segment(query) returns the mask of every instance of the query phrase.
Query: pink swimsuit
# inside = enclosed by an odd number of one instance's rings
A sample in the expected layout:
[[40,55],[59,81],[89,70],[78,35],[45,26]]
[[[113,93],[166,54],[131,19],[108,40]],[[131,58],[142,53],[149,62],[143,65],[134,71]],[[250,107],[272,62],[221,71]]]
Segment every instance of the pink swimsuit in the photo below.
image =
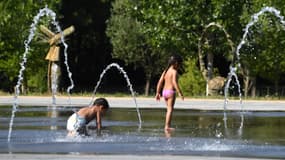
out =
[[174,93],[175,95],[175,90],[165,89],[167,90],[163,90],[162,93],[162,95],[166,100],[172,96],[173,96]]

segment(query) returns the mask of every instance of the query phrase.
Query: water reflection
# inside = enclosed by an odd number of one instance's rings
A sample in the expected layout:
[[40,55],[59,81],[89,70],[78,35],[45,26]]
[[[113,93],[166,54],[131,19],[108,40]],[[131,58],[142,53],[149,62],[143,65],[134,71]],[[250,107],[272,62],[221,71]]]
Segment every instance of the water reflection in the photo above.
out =
[[57,110],[55,105],[51,105],[53,106],[48,106],[48,110],[50,111],[47,112],[47,116],[51,118],[52,125],[50,127],[51,130],[57,130],[56,119],[58,116],[59,112]]

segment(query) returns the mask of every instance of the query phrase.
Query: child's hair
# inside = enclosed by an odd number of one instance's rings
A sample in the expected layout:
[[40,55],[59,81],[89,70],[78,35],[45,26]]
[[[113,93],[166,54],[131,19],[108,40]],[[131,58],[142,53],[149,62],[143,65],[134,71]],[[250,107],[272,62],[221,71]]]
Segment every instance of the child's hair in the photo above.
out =
[[108,109],[109,107],[108,101],[104,98],[98,98],[94,101],[93,105],[101,105],[105,108]]
[[176,63],[178,63],[180,65],[182,62],[182,57],[181,56],[177,54],[173,54],[169,59],[167,68],[164,70],[167,71],[168,70],[170,66]]
[[171,65],[176,63],[177,62],[179,64],[183,63],[182,62],[182,57],[181,56],[177,54],[173,54],[169,59],[169,64]]

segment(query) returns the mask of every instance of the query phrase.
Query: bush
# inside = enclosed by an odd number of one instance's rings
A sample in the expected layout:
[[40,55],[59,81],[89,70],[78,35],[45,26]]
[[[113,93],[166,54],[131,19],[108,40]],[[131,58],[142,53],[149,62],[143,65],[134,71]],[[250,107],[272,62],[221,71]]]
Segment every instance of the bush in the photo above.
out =
[[180,77],[179,82],[182,90],[185,96],[198,96],[205,95],[206,91],[206,83],[203,78],[202,74],[196,65],[197,59],[192,59],[188,58],[184,63],[185,68],[185,73]]
[[31,92],[38,92],[42,93],[47,91],[47,73],[46,73],[47,71],[42,67],[40,68],[39,66],[38,71],[38,72],[33,74],[32,76],[31,74],[28,80],[28,90]]

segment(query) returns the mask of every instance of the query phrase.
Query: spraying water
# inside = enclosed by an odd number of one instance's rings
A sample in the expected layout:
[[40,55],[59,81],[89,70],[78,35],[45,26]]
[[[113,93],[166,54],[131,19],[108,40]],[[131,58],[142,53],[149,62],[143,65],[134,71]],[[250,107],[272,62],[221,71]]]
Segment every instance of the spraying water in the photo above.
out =
[[[29,52],[30,48],[30,44],[35,35],[36,27],[41,17],[46,16],[51,17],[52,21],[52,24],[56,27],[57,31],[57,32],[62,33],[62,31],[57,21],[56,20],[56,15],[53,11],[46,7],[42,9],[41,8],[38,14],[34,17],[33,22],[30,27],[29,35],[27,41],[26,39],[24,43],[25,47],[25,51],[23,55],[23,59],[21,63],[20,62],[21,68],[19,72],[17,84],[15,87],[15,102],[17,105],[17,97],[19,96],[20,92],[20,90],[19,89],[22,84],[23,77],[23,73],[25,69],[25,65],[27,61],[27,55]],[[61,41],[64,46],[64,56],[65,58],[64,63],[66,66],[66,67],[68,74],[69,79],[71,84],[67,89],[68,96],[69,94],[70,96],[70,92],[73,87],[74,87],[74,83],[72,79],[72,74],[69,67],[68,62],[67,51],[68,45],[65,43],[64,36],[61,36]]]
[[141,128],[141,124],[142,122],[140,113],[137,103],[135,96],[135,93],[133,89],[132,85],[129,78],[127,74],[122,67],[121,67],[116,63],[112,63],[110,64],[103,70],[97,83],[94,89],[92,99],[89,105],[92,105],[93,100],[94,102],[95,95],[100,84],[102,80],[102,79],[108,70],[113,67],[117,68],[120,72],[121,73],[122,73],[125,79],[130,90],[134,101],[136,106],[136,109],[138,117],[139,123],[139,128]]
[[17,105],[15,104],[13,104],[12,113],[11,112],[11,117],[9,125],[9,128],[7,141],[10,142],[12,132],[12,128],[14,120],[15,114],[17,110]]
[[[36,27],[41,17],[46,16],[50,17],[52,20],[52,24],[55,26],[58,33],[62,33],[62,31],[57,21],[56,20],[56,14],[46,6],[45,8],[41,9],[40,10],[38,14],[34,17],[33,22],[30,27],[28,39],[24,41],[25,49],[25,51],[23,55],[22,61],[20,64],[21,67],[19,72],[17,84],[16,83],[15,90],[14,103],[11,118],[9,127],[8,142],[10,142],[11,134],[12,132],[13,120],[15,116],[15,112],[17,111],[18,105],[18,97],[20,93],[20,89],[19,89],[22,84],[23,78],[23,73],[25,69],[25,65],[27,62],[27,56],[29,52],[30,48],[30,44],[33,39],[35,35]],[[65,42],[63,34],[61,34],[61,41],[64,46],[64,56],[65,58],[64,63],[66,67],[71,85],[67,88],[67,92],[69,96],[69,104],[70,102],[70,90],[74,87],[74,83],[72,79],[72,74],[69,67],[67,59],[68,59],[67,54],[67,50],[68,46]],[[54,85],[53,94],[53,102],[55,105],[55,93],[54,92],[56,88]]]
[[[260,15],[265,14],[263,13],[268,12],[274,14],[279,20],[281,24],[285,27],[285,24],[284,17],[280,15],[280,11],[272,7],[264,7],[257,13],[252,16],[250,22],[246,25],[244,33],[242,37],[242,39],[238,45],[235,53],[236,57],[236,59],[230,67],[230,73],[229,71],[227,82],[224,90],[225,98],[226,103],[228,100],[227,96],[230,82],[234,76],[237,82],[240,100],[242,95],[240,91],[240,87],[239,82],[237,78],[236,73],[237,69],[241,66],[240,61],[240,50],[245,43],[246,43],[247,37],[249,34],[249,30],[258,20]],[[242,101],[241,102],[242,104]]]
[[[204,29],[202,35],[199,40],[198,46],[198,50],[199,56],[202,56],[202,43],[204,38],[207,38],[203,36],[207,35],[206,34],[206,31],[211,27],[216,27],[223,31],[223,32],[225,35],[228,43],[231,49],[231,53],[233,53],[234,55],[235,50],[234,45],[231,39],[229,34],[223,26],[217,23],[213,22],[210,22]],[[208,82],[211,76],[209,76],[210,74],[210,67],[209,63],[206,71],[205,66],[205,65],[203,61],[199,61],[200,63],[200,68],[201,68],[204,70],[202,71],[205,78],[206,76],[207,81],[206,92],[206,96],[208,96],[209,92],[208,86]],[[224,119],[224,124],[225,132],[228,133],[227,121],[227,117],[226,110],[227,110],[226,106],[228,102],[228,99],[225,99],[224,108],[224,116],[223,121]],[[238,86],[240,86],[237,75],[236,74],[234,69],[233,68],[229,74],[229,75],[234,77],[238,84]],[[243,114],[241,114],[241,123],[239,128],[240,132],[242,131],[243,123]],[[240,87],[239,88],[240,103],[242,104],[241,94]],[[228,81],[225,88],[229,88],[229,86],[231,81],[232,80]],[[221,132],[217,132],[217,137],[221,137],[222,135],[222,133]],[[225,97],[227,97],[227,92],[225,92]],[[201,59],[200,57],[199,60]]]
[[52,104],[55,105],[56,105],[56,94],[58,86],[58,77],[59,67],[56,63],[52,63],[51,70],[51,77],[52,81],[51,81],[52,97]]
[[229,78],[225,86],[225,94],[224,111],[224,116],[223,121],[224,119],[224,124],[226,132],[228,132],[227,129],[228,131],[227,122],[227,114],[226,114],[228,101],[229,101],[227,97],[227,93],[226,89],[228,89],[231,81],[232,79],[232,77],[234,77],[236,81],[238,87],[239,97],[241,107],[241,111],[240,115],[241,121],[240,126],[238,132],[239,135],[243,134],[242,133],[243,126],[244,120],[244,116],[242,112],[243,110],[242,100],[242,96],[240,88],[241,88],[240,85],[237,74],[236,73],[236,68],[232,68],[232,66],[230,66],[230,71],[228,75],[228,79]]
[[[245,43],[246,43],[247,37],[249,34],[249,29],[259,20],[259,16],[267,12],[274,14],[279,20],[280,22],[283,26],[283,28],[285,28],[285,24],[284,17],[280,15],[280,11],[272,7],[264,7],[257,13],[252,16],[250,22],[246,25],[244,33],[242,37],[242,39],[238,45],[235,53],[236,59],[230,67],[230,71],[228,74],[227,82],[224,89],[225,100],[224,105],[224,111],[228,108],[226,108],[226,106],[228,103],[228,90],[233,77],[235,78],[238,89],[240,102],[241,108],[241,123],[240,127],[239,132],[242,132],[244,118],[242,112],[243,112],[242,97],[240,84],[236,73],[238,69],[241,66],[240,61],[240,50]],[[226,119],[226,113],[224,112],[224,117],[225,124],[226,124],[227,117]]]

